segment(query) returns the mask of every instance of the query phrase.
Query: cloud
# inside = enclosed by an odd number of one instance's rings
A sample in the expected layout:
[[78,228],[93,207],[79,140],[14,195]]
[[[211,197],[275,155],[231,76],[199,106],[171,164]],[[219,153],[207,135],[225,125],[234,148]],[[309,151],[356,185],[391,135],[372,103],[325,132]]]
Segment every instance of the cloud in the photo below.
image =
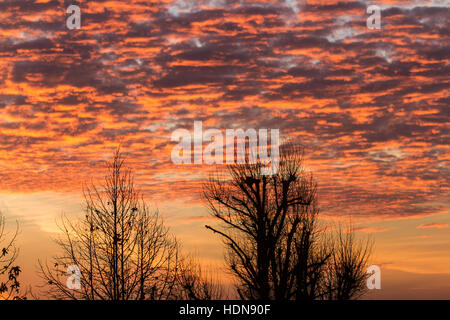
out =
[[449,225],[447,224],[433,223],[429,223],[427,224],[422,224],[416,227],[418,229],[431,229],[429,228],[444,229],[449,227]]
[[[170,133],[176,128],[192,128],[193,120],[202,120],[205,126],[217,128],[279,128],[283,139],[299,142],[306,147],[305,160],[319,182],[322,214],[335,214],[392,217],[420,216],[444,212],[450,188],[448,180],[449,169],[445,162],[448,157],[448,60],[445,55],[448,50],[448,7],[428,2],[400,3],[395,5],[383,0],[382,30],[376,31],[366,29],[365,1],[193,1],[171,1],[155,4],[135,0],[111,6],[106,1],[88,2],[81,6],[82,26],[81,30],[68,30],[63,22],[67,14],[58,1],[40,2],[21,0],[2,2],[0,13],[0,107],[2,111],[0,144],[1,188],[7,190],[78,190],[84,176],[102,177],[95,165],[120,143],[129,153],[135,169],[145,183],[148,194],[158,191],[162,197],[189,197],[199,192],[200,181],[211,168],[176,166],[170,162]],[[167,183],[165,176],[184,177]],[[196,179],[183,178],[194,173]]]
[[384,232],[390,230],[390,228],[386,228],[380,227],[381,228],[367,227],[357,227],[359,228],[354,228],[354,231],[357,231],[367,233],[377,233]]

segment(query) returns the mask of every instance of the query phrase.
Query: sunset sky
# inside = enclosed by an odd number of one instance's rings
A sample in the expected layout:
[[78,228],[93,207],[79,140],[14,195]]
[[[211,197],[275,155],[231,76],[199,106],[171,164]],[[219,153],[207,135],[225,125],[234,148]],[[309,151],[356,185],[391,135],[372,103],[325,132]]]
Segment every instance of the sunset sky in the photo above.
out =
[[[328,223],[350,218],[360,236],[369,236],[376,242],[372,263],[381,266],[382,289],[368,294],[366,298],[450,298],[450,211],[449,164],[450,0],[389,0],[367,1],[299,0],[258,1],[210,0],[159,1],[131,0],[112,1],[2,0],[0,8],[0,208],[12,230],[17,219],[20,225],[19,243],[23,285],[38,285],[37,260],[49,259],[57,249],[52,240],[58,233],[56,222],[63,213],[74,218],[82,214],[82,183],[102,181],[106,163],[119,143],[136,175],[136,182],[150,204],[158,209],[187,252],[195,253],[205,264],[224,270],[222,244],[216,236],[204,228],[205,223],[213,223],[200,197],[201,186],[212,167],[207,165],[174,165],[171,160],[171,133],[178,128],[193,130],[193,121],[203,121],[203,128],[256,128],[279,129],[282,140],[305,145],[305,167],[314,174],[319,186],[321,218]],[[81,29],[70,30],[66,27],[67,7],[77,3],[81,9]],[[368,29],[366,8],[372,4],[381,6],[381,29]]]

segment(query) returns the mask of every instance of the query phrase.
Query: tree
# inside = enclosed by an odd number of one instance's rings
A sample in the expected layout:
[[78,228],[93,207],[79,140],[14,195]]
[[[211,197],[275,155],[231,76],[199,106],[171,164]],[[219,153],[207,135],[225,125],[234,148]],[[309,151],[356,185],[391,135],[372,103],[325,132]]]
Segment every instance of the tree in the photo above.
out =
[[368,259],[370,257],[372,246],[370,242],[357,241],[351,227],[346,229],[340,228],[336,234],[333,241],[333,248],[328,264],[329,271],[326,275],[324,282],[325,283],[324,298],[331,300],[347,300],[361,296],[367,290],[366,281],[368,276],[366,272]]
[[303,169],[303,149],[288,144],[282,151],[278,171],[270,176],[261,174],[262,162],[228,165],[229,178],[213,175],[205,185],[203,193],[212,215],[221,223],[219,227],[205,226],[220,235],[226,246],[226,261],[232,273],[236,278],[238,295],[243,299],[351,299],[362,292],[365,276],[361,272],[370,254],[370,244],[366,242],[357,242],[351,233],[339,233],[339,237],[330,239],[325,228],[320,228],[317,221],[318,213],[317,185],[312,176]]
[[[5,218],[0,211],[0,281],[0,299],[25,299],[25,296],[20,296],[20,285],[18,278],[21,272],[20,266],[13,265],[18,255],[18,250],[14,245],[18,232],[18,227],[10,239],[5,239],[6,235],[5,232]],[[3,280],[1,277],[6,277]]]
[[[55,257],[51,265],[40,263],[41,276],[46,281],[48,294],[56,298],[117,300],[140,299],[170,299],[179,296],[177,281],[180,264],[179,247],[176,239],[169,234],[157,211],[151,212],[134,185],[134,180],[130,170],[125,168],[123,158],[118,148],[112,161],[108,163],[108,174],[100,188],[93,185],[84,188],[85,208],[85,217],[73,223],[65,216],[61,228],[64,236],[56,242],[63,253]],[[73,264],[80,272],[80,290],[74,290],[67,287],[66,282],[69,275],[66,274],[67,268]]]
[[205,274],[204,269],[193,257],[185,257],[181,263],[180,271],[178,274],[178,279],[179,293],[178,298],[182,300],[217,300],[224,299],[225,296],[223,288],[216,278],[211,274]]

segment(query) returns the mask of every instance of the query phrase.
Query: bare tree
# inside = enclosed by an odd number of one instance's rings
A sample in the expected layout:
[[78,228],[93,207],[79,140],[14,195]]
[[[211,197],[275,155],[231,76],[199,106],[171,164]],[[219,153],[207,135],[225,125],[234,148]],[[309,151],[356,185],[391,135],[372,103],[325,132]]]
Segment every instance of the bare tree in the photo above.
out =
[[324,281],[326,290],[324,290],[324,298],[331,300],[346,300],[359,297],[366,292],[367,266],[369,257],[372,250],[372,243],[356,239],[353,231],[351,227],[348,228],[339,228],[333,239],[331,256],[328,262],[328,271]]
[[[55,257],[51,265],[40,263],[41,275],[47,283],[47,293],[56,298],[117,300],[140,299],[169,299],[178,297],[177,282],[180,260],[177,240],[169,234],[158,213],[150,211],[134,185],[133,177],[130,170],[124,167],[124,161],[119,150],[117,150],[112,161],[108,165],[108,173],[100,189],[94,185],[84,188],[85,204],[85,217],[73,223],[67,218],[63,218],[62,228],[63,236],[57,243],[63,253]],[[65,273],[70,265],[76,265],[81,273],[79,290],[69,289],[66,285],[66,281],[69,276]]]
[[[353,241],[346,241],[342,236],[337,243],[327,239],[325,229],[319,227],[317,221],[318,211],[317,196],[317,186],[311,174],[306,173],[302,166],[304,149],[289,145],[282,152],[278,171],[270,176],[261,174],[262,163],[229,165],[229,177],[212,176],[205,185],[203,194],[209,206],[212,215],[221,222],[221,227],[205,226],[221,236],[227,248],[226,261],[232,273],[236,278],[238,295],[243,299],[349,299],[361,290],[365,278],[360,276],[360,271],[370,253],[367,243],[366,250],[355,250]],[[344,273],[339,279],[329,276],[331,269]],[[341,288],[345,294],[337,293]]]
[[5,218],[0,211],[0,299],[25,299],[25,296],[20,295],[20,285],[18,278],[21,271],[20,267],[14,264],[15,261],[18,255],[18,250],[14,245],[18,232],[18,225],[12,236],[8,239],[6,239],[5,226]]
[[204,269],[196,259],[191,257],[185,257],[182,262],[178,276],[179,295],[178,298],[184,300],[217,300],[224,299],[225,297],[224,289],[216,277],[212,274],[204,271]]

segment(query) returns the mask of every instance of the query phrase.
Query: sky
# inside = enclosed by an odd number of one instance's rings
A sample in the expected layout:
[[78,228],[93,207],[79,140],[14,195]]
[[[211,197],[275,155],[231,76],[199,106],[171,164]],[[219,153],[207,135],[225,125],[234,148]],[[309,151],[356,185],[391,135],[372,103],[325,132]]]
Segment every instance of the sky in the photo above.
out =
[[[360,236],[368,236],[376,242],[372,262],[381,268],[382,289],[369,292],[367,299],[431,298],[450,299],[449,76],[450,1],[391,0],[369,1],[300,0],[258,1],[232,0],[148,1],[139,0],[111,1],[3,0],[0,6],[0,207],[11,229],[20,224],[19,244],[24,283],[33,286],[38,285],[37,260],[48,260],[58,249],[51,240],[58,234],[57,222],[61,214],[76,217],[82,214],[82,184],[101,181],[105,171],[105,163],[119,144],[136,176],[136,182],[150,204],[159,210],[186,250],[197,254],[202,261],[223,272],[223,252],[220,240],[203,226],[212,222],[201,196],[201,187],[212,167],[204,164],[174,164],[171,160],[172,132],[180,128],[192,131],[194,121],[202,121],[204,128],[280,129],[280,139],[302,144],[305,148],[305,167],[313,173],[319,185],[320,214],[324,222],[350,218]],[[66,27],[67,6],[77,4],[81,10],[81,28],[71,30]],[[381,29],[369,29],[367,7],[375,4],[381,8]]]

